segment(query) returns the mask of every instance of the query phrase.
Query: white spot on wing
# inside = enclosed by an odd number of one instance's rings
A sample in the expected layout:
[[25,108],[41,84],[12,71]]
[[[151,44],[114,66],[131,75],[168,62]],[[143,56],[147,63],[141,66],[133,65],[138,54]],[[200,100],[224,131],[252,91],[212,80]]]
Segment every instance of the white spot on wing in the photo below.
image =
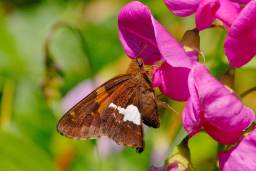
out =
[[135,124],[140,125],[141,119],[141,115],[137,107],[133,105],[132,104],[127,106],[127,108],[123,108],[114,104],[115,103],[112,103],[108,106],[118,110],[119,113],[124,115],[123,120],[124,121],[130,121],[134,123]]
[[114,103],[110,103],[109,107],[111,107],[115,109],[117,109],[117,107]]
[[140,125],[140,121],[141,121],[140,117],[141,117],[140,113],[137,107],[133,105],[129,105],[124,112],[124,116],[123,120],[126,121],[126,120],[131,121],[136,124],[139,125]]

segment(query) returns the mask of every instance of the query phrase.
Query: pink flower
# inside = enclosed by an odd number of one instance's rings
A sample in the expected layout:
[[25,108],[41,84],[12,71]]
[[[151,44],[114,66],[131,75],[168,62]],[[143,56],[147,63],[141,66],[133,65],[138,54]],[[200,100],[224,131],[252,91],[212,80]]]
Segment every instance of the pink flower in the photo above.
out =
[[179,16],[188,16],[193,14],[196,10],[197,9],[200,2],[200,0],[164,0],[164,2],[166,5],[171,11],[172,12],[176,15]]
[[195,64],[191,70],[188,79],[188,85],[190,94],[190,98],[183,112],[183,125],[187,132],[192,136],[199,131],[203,129],[211,136],[221,144],[231,144],[236,142],[241,136],[244,130],[255,120],[255,116],[253,111],[247,107],[243,105],[237,96],[232,92],[224,86],[217,80],[211,76],[207,69],[201,64]]
[[[216,18],[222,21],[225,25],[229,26],[232,22],[238,15],[240,11],[240,6],[238,3],[232,2],[229,0],[189,0],[191,1],[178,0],[172,1],[174,0],[164,0],[165,3],[170,10],[171,11],[176,15],[181,16],[187,16],[192,14],[195,13],[196,19],[196,25],[198,30],[202,30],[208,28]],[[189,13],[185,13],[184,11],[189,11]]]
[[[175,14],[179,16],[186,16],[195,13],[196,26],[198,30],[202,30],[210,27],[215,19],[222,21],[228,31],[224,46],[226,55],[227,55],[230,65],[234,67],[240,67],[245,64],[249,62],[256,54],[256,46],[254,46],[256,39],[256,1],[242,0],[235,1],[225,0],[212,0],[190,1],[177,0],[173,1],[169,0],[165,0],[167,7]],[[242,10],[239,3],[248,3]]]
[[239,67],[249,62],[256,54],[256,45],[255,47],[256,39],[256,0],[251,0],[245,7],[234,21],[231,26],[228,32],[228,34],[224,44],[224,48],[230,64],[234,67]]
[[178,43],[162,25],[153,17],[149,8],[143,4],[137,1],[132,1],[134,2],[129,3],[121,9],[118,19],[119,37],[123,47],[128,56],[131,58],[141,57],[145,64],[153,64],[161,60],[165,61],[163,65],[159,68],[155,69],[153,80],[153,86],[158,86],[163,93],[168,96],[176,100],[185,100],[189,97],[187,85],[187,78],[189,70],[192,66],[193,60],[185,51],[180,43]]
[[256,167],[256,156],[255,158],[256,150],[256,129],[255,129],[242,139],[240,143],[231,149],[227,151],[220,152],[219,157],[220,170],[223,171],[255,171]]
[[160,67],[155,69],[154,71],[153,78],[152,77],[153,82],[152,83],[154,87],[159,87],[160,90],[167,96],[175,100],[182,101],[182,100],[186,100],[189,98],[189,94],[187,81],[190,70],[189,68],[181,67],[173,67],[167,63],[165,61]]
[[232,1],[243,4],[246,4],[252,0],[230,0]]

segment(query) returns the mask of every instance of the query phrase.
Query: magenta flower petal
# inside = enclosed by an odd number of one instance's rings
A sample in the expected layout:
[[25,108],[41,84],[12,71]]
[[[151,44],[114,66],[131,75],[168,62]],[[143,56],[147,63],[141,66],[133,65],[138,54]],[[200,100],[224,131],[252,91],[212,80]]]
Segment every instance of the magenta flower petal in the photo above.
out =
[[155,69],[153,75],[152,82],[153,86],[158,87],[161,91],[164,94],[175,100],[183,101],[188,99],[189,95],[187,79],[188,79],[188,75],[190,70],[189,68],[177,67],[173,67],[171,66],[167,63],[163,63],[160,68]]
[[164,2],[171,12],[173,12],[175,15],[180,16],[188,16],[194,13],[196,10],[200,1],[201,0],[164,0]]
[[219,156],[220,170],[223,171],[255,171],[256,165],[256,156],[255,158],[256,150],[256,129],[255,129],[251,132],[245,137],[242,140],[237,146],[225,152],[220,152]]
[[240,67],[245,64],[247,63],[255,56],[256,52],[256,45],[255,47],[256,39],[256,1],[254,0],[249,2],[241,12],[240,14],[233,23],[229,31],[226,39],[224,45],[225,52],[228,58],[230,65],[234,67]]
[[177,67],[191,67],[192,61],[186,54],[181,44],[178,43],[165,29],[159,22],[155,20],[150,11],[148,7],[138,1],[134,1],[129,3],[121,10],[118,18],[119,36],[121,42],[125,51],[130,58],[142,57],[146,65],[147,64],[152,64],[162,58],[166,60],[170,65]]
[[216,18],[217,18],[223,22],[226,26],[230,27],[232,23],[236,18],[239,14],[241,10],[240,5],[237,3],[232,2],[229,0],[220,0],[220,8],[217,10],[216,14]]
[[202,30],[209,27],[216,18],[215,15],[220,6],[219,0],[201,0],[201,1],[198,8],[196,12],[196,25],[198,30]]
[[189,57],[185,51],[182,45],[175,40],[155,19],[153,23],[154,24],[155,30],[156,40],[158,47],[163,59],[170,65],[174,67],[184,67],[191,68],[192,65],[194,61],[194,58]]
[[252,0],[231,0],[231,1],[243,4],[246,4]]
[[[184,108],[182,116],[183,122],[183,126],[188,133],[190,137],[191,137],[202,129],[202,127],[200,119],[200,108],[199,97],[195,86],[194,85],[194,77],[190,76],[188,78],[188,86],[190,94],[190,97],[186,104],[185,108]],[[196,63],[195,65],[197,65]]]
[[161,55],[158,49],[157,43],[156,43],[154,27],[152,23],[154,19],[149,8],[143,4],[137,1],[133,1],[122,8],[119,14],[118,19],[119,37],[125,51],[129,57],[134,58],[139,56],[143,58],[144,62],[147,64],[152,64],[160,59],[161,59]]
[[190,98],[187,102],[186,106],[183,111],[182,118],[183,122],[183,126],[188,133],[189,136],[191,137],[195,134],[200,131],[202,126],[200,125],[201,123],[200,121],[199,112],[197,112],[192,103],[191,99]]
[[[255,119],[255,116],[252,110],[244,106],[236,96],[232,92],[222,85],[219,81],[212,77],[208,71],[203,65],[199,64],[195,64],[192,69],[189,75],[189,90],[191,97],[191,102],[193,106],[188,105],[184,111],[183,115],[188,118],[193,116],[198,120],[196,117],[199,116],[200,118],[200,124],[205,131],[215,139],[219,142],[223,144],[230,144],[235,142],[241,137],[243,130],[247,128]],[[198,128],[198,124],[194,126],[194,127]],[[193,128],[193,125],[192,127],[190,123],[190,127]],[[191,113],[192,110],[195,113]],[[186,122],[184,125],[188,125]]]

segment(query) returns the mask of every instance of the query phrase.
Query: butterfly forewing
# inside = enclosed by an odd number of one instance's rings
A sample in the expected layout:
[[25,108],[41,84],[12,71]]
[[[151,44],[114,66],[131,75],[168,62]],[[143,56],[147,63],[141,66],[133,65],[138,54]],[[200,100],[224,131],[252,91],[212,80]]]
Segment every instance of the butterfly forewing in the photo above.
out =
[[102,85],[87,96],[78,103],[67,112],[64,115],[60,120],[57,126],[57,129],[59,133],[71,138],[77,139],[81,139],[96,138],[102,136],[95,130],[98,130],[100,126],[100,114],[99,110],[105,109],[107,99],[110,97],[114,90],[129,80],[131,76],[129,74],[125,75],[119,76],[112,79]]

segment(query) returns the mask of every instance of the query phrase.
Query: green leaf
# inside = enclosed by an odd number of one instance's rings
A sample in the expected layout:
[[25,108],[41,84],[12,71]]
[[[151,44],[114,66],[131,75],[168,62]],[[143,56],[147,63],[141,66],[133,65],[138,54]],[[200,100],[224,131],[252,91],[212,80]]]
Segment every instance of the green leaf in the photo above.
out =
[[216,165],[217,147],[217,142],[212,139],[209,135],[203,132],[199,132],[201,133],[198,133],[189,140],[189,147],[191,154],[191,159],[193,168],[197,171],[213,170],[214,169]]
[[18,137],[18,136],[0,129],[0,138],[1,136],[0,145],[0,170],[12,170],[10,171],[21,170],[28,171],[26,170],[46,171],[44,170],[51,171],[55,171],[58,169],[57,168],[44,151],[43,151],[34,144],[23,137]]
[[114,17],[109,19],[109,21],[96,25],[90,25],[82,28],[83,34],[86,42],[90,51],[90,57],[89,57],[91,61],[95,72],[99,71],[104,66],[114,61],[119,57],[121,56],[122,52],[121,44],[118,38],[117,24],[117,20],[116,17]]

